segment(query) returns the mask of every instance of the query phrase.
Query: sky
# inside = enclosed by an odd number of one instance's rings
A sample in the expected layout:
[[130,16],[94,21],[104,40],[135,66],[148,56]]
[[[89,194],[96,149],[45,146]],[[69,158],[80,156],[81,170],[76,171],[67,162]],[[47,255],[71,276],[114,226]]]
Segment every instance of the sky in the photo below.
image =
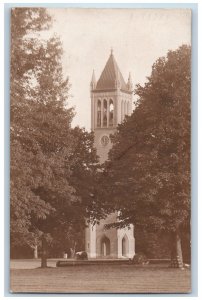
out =
[[90,130],[91,109],[90,90],[90,85],[93,69],[95,70],[96,79],[98,80],[105,65],[108,59],[112,48],[116,60],[126,82],[130,71],[134,86],[139,83],[143,85],[147,81],[146,77],[150,75],[153,63],[161,56],[166,56],[168,50],[174,50],[183,44],[191,44],[191,11],[188,9],[83,9],[73,8],[61,9],[57,9],[49,9],[49,13],[53,16],[53,25],[51,31],[59,36],[62,42],[64,51],[62,64],[65,76],[69,76],[71,85],[69,102],[69,106],[74,106],[76,114],[73,121],[73,126],[78,125]]

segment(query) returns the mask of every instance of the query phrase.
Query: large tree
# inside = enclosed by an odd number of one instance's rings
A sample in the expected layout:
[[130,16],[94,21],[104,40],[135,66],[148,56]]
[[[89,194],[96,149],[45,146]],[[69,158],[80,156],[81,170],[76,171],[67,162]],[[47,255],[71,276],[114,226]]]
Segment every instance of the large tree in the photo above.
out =
[[71,122],[74,114],[67,102],[70,85],[68,79],[64,77],[61,60],[63,52],[61,42],[57,37],[45,38],[44,30],[50,29],[51,19],[44,8],[16,8],[12,10],[11,21],[11,120],[10,133],[11,155],[11,175],[10,179],[11,191],[11,248],[19,244],[28,244],[35,249],[39,243],[46,243],[45,235],[57,239],[57,233],[60,241],[60,232],[71,232],[65,236],[72,236],[73,227],[80,232],[80,226],[78,229],[78,220],[83,227],[86,211],[85,206],[87,202],[82,200],[78,182],[84,186],[81,180],[81,173],[84,180],[92,175],[96,161],[96,155],[93,149],[92,135],[80,129],[71,129]]
[[120,220],[113,226],[126,226],[131,223],[135,224],[135,228],[143,228],[152,232],[163,232],[169,234],[171,239],[172,257],[179,256],[181,266],[182,259],[180,239],[183,231],[188,230],[190,223],[190,130],[191,80],[191,51],[189,46],[184,45],[175,51],[169,51],[166,57],[159,58],[153,65],[151,74],[144,86],[136,85],[135,94],[139,97],[137,107],[131,116],[126,118],[124,122],[118,126],[116,134],[112,138],[113,146],[109,154],[109,160],[105,166],[105,170],[101,179],[102,185],[102,205],[108,213],[118,209]]
[[[73,188],[73,196],[76,198],[72,201],[68,201],[67,194],[65,186],[60,188],[62,195],[64,191],[64,195],[63,199],[60,195],[51,199],[46,190],[40,190],[39,193],[43,192],[43,199],[47,200],[55,210],[44,220],[37,220],[37,226],[41,228],[43,232],[51,233],[52,239],[50,246],[50,249],[53,254],[64,252],[69,252],[71,247],[73,254],[77,250],[84,250],[84,229],[86,225],[86,218],[89,218],[92,205],[91,200],[91,196],[93,189],[98,167],[96,151],[93,146],[94,140],[94,135],[78,127],[75,127],[70,130],[72,143],[71,153],[68,159],[68,166],[70,169],[70,173],[68,177],[68,184]],[[62,168],[66,168],[66,166],[62,166]]]
[[[29,235],[29,229],[31,214],[44,218],[51,210],[51,206],[38,197],[33,192],[32,187],[39,177],[34,180],[34,176],[29,166],[35,166],[34,160],[35,158],[33,151],[28,151],[29,142],[25,142],[26,136],[32,142],[31,134],[34,128],[31,123],[31,119],[32,111],[35,107],[33,99],[31,99],[30,94],[33,93],[33,88],[29,87],[29,82],[36,71],[38,66],[37,61],[41,59],[38,48],[42,45],[37,39],[26,37],[30,33],[34,33],[39,32],[44,29],[48,29],[50,24],[50,19],[44,9],[20,9],[14,8],[11,14],[11,47],[10,98],[10,110],[11,122],[10,126],[11,168],[11,175],[10,179],[11,195],[11,245],[21,243],[23,243],[23,238],[27,239]],[[37,143],[33,141],[34,146],[37,147]]]

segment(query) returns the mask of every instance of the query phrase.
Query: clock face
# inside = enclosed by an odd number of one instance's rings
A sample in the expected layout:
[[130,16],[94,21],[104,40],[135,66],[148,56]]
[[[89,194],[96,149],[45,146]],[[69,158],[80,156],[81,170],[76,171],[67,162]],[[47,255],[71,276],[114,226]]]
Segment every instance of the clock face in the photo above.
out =
[[106,146],[109,142],[109,137],[106,135],[104,135],[102,136],[100,141],[102,146]]

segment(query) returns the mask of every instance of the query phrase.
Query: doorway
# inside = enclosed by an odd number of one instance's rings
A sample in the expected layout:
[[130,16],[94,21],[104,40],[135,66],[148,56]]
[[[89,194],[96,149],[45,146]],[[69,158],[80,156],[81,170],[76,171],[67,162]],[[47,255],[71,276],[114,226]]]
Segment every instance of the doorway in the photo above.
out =
[[109,237],[108,239],[105,235],[101,240],[101,256],[109,256],[110,254],[110,242]]
[[129,252],[129,241],[127,235],[124,235],[123,239],[122,240],[122,256],[127,257]]

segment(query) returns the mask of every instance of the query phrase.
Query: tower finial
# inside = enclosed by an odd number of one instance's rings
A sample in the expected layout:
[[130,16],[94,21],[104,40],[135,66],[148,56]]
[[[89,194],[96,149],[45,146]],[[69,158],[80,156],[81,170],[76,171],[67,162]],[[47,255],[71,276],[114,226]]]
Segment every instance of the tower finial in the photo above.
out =
[[91,82],[91,88],[92,90],[96,88],[96,83],[95,72],[93,68],[93,72]]
[[129,71],[128,83],[127,84],[129,92],[130,91],[132,91],[133,87],[131,74]]
[[113,55],[113,48],[111,46],[111,55]]

